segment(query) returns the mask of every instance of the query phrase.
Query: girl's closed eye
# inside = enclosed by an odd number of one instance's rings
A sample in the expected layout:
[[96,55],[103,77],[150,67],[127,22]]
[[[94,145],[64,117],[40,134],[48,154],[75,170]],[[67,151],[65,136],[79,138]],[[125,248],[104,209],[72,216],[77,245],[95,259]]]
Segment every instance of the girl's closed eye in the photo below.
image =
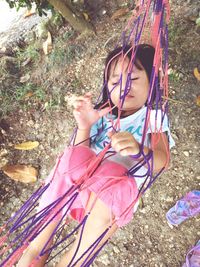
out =
[[119,80],[117,81],[112,82],[112,86],[115,86],[121,83],[120,82]]
[[136,78],[131,78],[131,81],[138,80],[140,78],[138,77],[134,77]]

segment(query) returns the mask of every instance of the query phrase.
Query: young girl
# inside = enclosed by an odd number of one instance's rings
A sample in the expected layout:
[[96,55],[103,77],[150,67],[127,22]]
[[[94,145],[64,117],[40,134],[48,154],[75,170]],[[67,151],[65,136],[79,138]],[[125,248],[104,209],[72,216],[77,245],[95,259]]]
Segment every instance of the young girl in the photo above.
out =
[[[73,140],[73,146],[65,149],[55,173],[55,168],[47,179],[47,183],[51,180],[54,172],[55,177],[47,190],[42,197],[39,208],[41,210],[61,196],[73,185],[81,184],[78,195],[70,209],[69,216],[80,222],[88,212],[90,213],[85,224],[83,233],[80,229],[76,240],[69,251],[63,255],[56,267],[73,266],[81,266],[89,253],[85,253],[81,259],[77,261],[81,256],[98,238],[108,226],[109,229],[93,251],[93,254],[108,240],[117,229],[130,222],[134,213],[137,209],[139,192],[144,186],[151,171],[155,173],[165,168],[168,162],[168,149],[173,143],[168,126],[168,120],[165,114],[163,115],[161,110],[152,110],[147,121],[147,106],[152,106],[154,102],[156,86],[150,93],[150,83],[154,57],[154,48],[149,45],[143,44],[136,46],[134,50],[129,46],[117,48],[108,55],[106,62],[102,100],[93,109],[90,93],[78,97],[74,103],[74,114],[77,124],[77,130]],[[59,221],[55,218],[32,242],[16,266],[21,267],[29,266],[33,260],[40,252],[48,240],[51,239],[48,245],[50,247],[53,241],[51,235]],[[106,151],[103,161],[82,181],[82,177],[102,150]],[[36,266],[44,266],[48,255],[44,255],[38,258]],[[81,235],[81,243],[79,238]]]

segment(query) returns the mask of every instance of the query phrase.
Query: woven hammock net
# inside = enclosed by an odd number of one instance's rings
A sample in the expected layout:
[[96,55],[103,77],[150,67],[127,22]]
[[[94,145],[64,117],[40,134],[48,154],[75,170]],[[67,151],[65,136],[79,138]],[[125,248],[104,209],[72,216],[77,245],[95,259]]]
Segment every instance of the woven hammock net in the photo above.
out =
[[[108,241],[101,242],[106,234],[115,222],[114,218],[110,224],[87,250],[77,259],[76,255],[80,246],[85,224],[90,213],[89,211],[77,226],[67,235],[63,237],[62,233],[66,224],[66,216],[80,191],[87,187],[88,180],[94,171],[106,156],[106,154],[110,147],[108,143],[103,150],[99,153],[89,166],[85,174],[78,178],[78,182],[60,197],[45,208],[39,211],[35,211],[41,197],[48,188],[53,180],[56,176],[56,171],[62,158],[62,154],[58,159],[51,177],[51,181],[42,184],[30,197],[24,204],[0,229],[0,266],[12,266],[16,264],[30,243],[59,215],[59,222],[41,251],[29,266],[36,266],[39,259],[45,254],[49,255],[47,263],[51,261],[56,257],[73,242],[73,235],[80,231],[79,240],[77,248],[70,262],[67,266],[75,266],[84,257],[81,266],[90,266],[98,254]],[[152,109],[156,110],[161,110],[161,116],[156,117],[155,121],[160,120],[159,127],[155,127],[156,131],[156,139],[152,137],[151,146],[152,149],[156,146],[159,138],[162,138],[162,124],[164,117],[168,112],[168,77],[167,73],[168,69],[168,33],[169,11],[169,4],[167,0],[141,0],[137,8],[137,12],[134,10],[133,14],[123,32],[117,46],[122,46],[131,45],[131,50],[136,51],[138,45],[144,43],[149,43],[155,48],[155,52],[149,88],[146,116],[142,136],[142,141],[140,145],[140,151],[138,155],[132,155],[133,159],[137,159],[141,158],[133,168],[129,170],[129,174],[133,176],[143,165],[147,166],[144,181],[136,198],[126,210],[133,209],[136,202],[146,191],[165,168],[164,166],[158,173],[153,173],[153,157],[152,150],[146,155],[143,152],[145,138],[147,134],[147,130]],[[120,110],[118,113],[118,119],[113,122],[113,129],[118,132],[120,128]],[[128,85],[124,90],[124,94],[121,98],[118,105],[118,110],[122,107],[128,89]],[[155,91],[155,100],[153,104],[152,97],[153,88]],[[50,241],[55,235],[55,243],[50,245]],[[108,104],[111,107],[110,112],[112,115],[112,108],[108,98]],[[97,101],[97,102],[102,98],[102,91]],[[167,143],[166,145],[167,156],[169,155]],[[134,64],[134,53],[133,54],[132,64]],[[76,130],[73,137],[74,140]],[[168,159],[166,165],[168,164]]]

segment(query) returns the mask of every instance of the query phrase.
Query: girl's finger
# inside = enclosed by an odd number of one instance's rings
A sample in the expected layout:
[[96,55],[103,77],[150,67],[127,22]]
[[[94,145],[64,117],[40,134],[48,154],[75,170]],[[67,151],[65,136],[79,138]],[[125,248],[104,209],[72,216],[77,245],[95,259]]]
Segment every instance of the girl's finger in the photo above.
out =
[[73,107],[75,108],[81,106],[82,106],[87,103],[83,100],[75,100],[73,103]]
[[112,146],[116,152],[120,152],[120,151],[125,149],[130,146],[129,142],[126,141],[128,140],[124,140],[122,141],[121,139],[120,141],[114,144],[113,145],[113,140],[111,143]]
[[76,116],[80,116],[81,112],[79,110],[75,109],[73,112],[73,114],[76,118]]
[[92,96],[92,93],[91,92],[87,92],[85,95],[85,96],[90,97]]
[[139,153],[139,149],[138,152],[136,151],[137,150],[132,147],[128,147],[120,151],[120,155],[122,156],[126,156],[135,155]]
[[91,99],[91,94],[86,94],[82,96],[79,96],[75,99],[80,100],[86,100]]
[[125,141],[128,142],[133,142],[133,137],[130,133],[126,132],[117,132],[119,133],[114,133],[112,137],[111,138],[112,142],[112,146],[115,146],[117,143]]

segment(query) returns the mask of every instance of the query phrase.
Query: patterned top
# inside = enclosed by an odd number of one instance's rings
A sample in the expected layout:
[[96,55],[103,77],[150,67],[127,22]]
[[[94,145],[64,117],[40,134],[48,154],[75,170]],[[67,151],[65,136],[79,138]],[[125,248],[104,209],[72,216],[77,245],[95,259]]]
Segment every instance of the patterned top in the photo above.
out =
[[[111,141],[106,134],[113,129],[112,122],[116,123],[116,117],[110,114],[98,120],[98,122],[92,126],[90,134],[91,140],[91,149],[97,154]],[[170,132],[168,119],[167,115],[160,110],[156,111],[157,110],[151,110],[150,117],[145,138],[144,145],[150,147],[150,134],[153,132],[157,132],[159,131],[167,133],[170,148],[174,146],[175,144]],[[127,131],[133,134],[134,138],[140,143],[142,142],[142,138],[144,127],[147,110],[147,107],[143,107],[135,113],[129,116],[120,119],[120,131]],[[107,153],[111,155],[108,159],[117,162],[129,169],[134,166],[137,162],[132,158],[128,156],[124,157],[117,153],[112,153],[114,152],[111,147]],[[147,168],[143,167],[138,170],[137,175],[141,175],[145,173]],[[141,178],[139,183],[141,183],[143,179]]]

